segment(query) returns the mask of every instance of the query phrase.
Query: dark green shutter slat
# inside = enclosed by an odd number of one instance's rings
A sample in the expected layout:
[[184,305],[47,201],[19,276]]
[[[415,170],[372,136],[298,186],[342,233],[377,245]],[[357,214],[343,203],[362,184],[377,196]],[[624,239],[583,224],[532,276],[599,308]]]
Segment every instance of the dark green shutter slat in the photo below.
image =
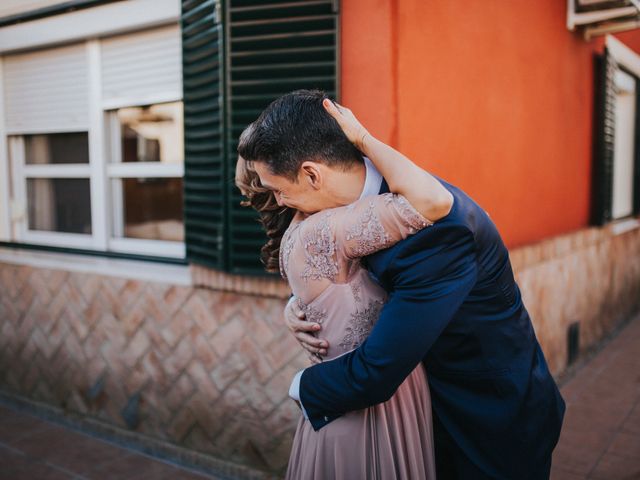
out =
[[182,9],[183,13],[186,12],[190,12],[196,7],[199,5],[206,3],[210,3],[211,2],[206,2],[202,0],[183,0],[182,3]]
[[209,156],[193,154],[191,160],[192,167],[190,168],[196,168],[201,164],[205,166],[209,164],[210,162],[210,158]]
[[[227,131],[227,169],[232,178],[236,161],[237,138],[248,123],[256,119],[262,110],[277,97],[294,90],[320,88],[334,98],[337,90],[337,39],[338,17],[334,9],[334,1],[307,0],[300,1],[228,0],[225,15],[227,37],[226,48],[227,87],[226,91]],[[240,206],[242,198],[230,180],[227,191],[229,228],[225,232],[227,239],[226,252],[230,271],[240,274],[252,274],[263,273],[264,269],[259,260],[260,247],[265,243],[266,237],[253,211]]]
[[185,148],[184,210],[187,260],[191,262],[216,268],[224,268],[224,248],[226,213],[225,209],[226,179],[224,142],[223,93],[223,29],[217,20],[217,0],[184,0],[182,4],[181,25],[182,31],[183,93],[184,108]]
[[[216,112],[218,109],[218,99],[213,99],[208,101],[202,101],[194,102],[193,104],[185,103],[184,111],[186,116],[201,114],[208,115],[220,115]],[[212,135],[219,135],[220,133],[215,131],[211,131]],[[189,96],[187,93],[187,99]],[[210,93],[213,95],[213,92]]]
[[234,15],[243,19],[260,18],[258,19],[271,18],[276,18],[282,15],[281,10],[287,11],[295,7],[299,13],[310,14],[314,13],[321,14],[331,11],[332,5],[332,1],[322,0],[304,0],[295,2],[278,2],[269,4],[265,2],[250,2],[245,6],[241,5],[241,2],[234,2],[231,10]]
[[614,77],[617,65],[606,48],[604,54],[595,57],[595,107],[593,168],[592,181],[592,223],[596,225],[602,225],[610,221],[612,217],[613,171],[615,127],[615,102]]
[[208,1],[196,2],[183,2],[183,10],[182,19],[183,25],[191,25],[197,22],[203,18],[206,18],[215,14],[215,0],[209,0]]

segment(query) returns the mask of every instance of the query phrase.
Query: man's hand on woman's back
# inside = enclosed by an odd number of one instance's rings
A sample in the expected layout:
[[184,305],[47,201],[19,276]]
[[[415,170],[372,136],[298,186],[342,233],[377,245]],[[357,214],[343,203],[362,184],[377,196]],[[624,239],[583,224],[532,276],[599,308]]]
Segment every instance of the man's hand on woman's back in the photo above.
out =
[[306,351],[311,362],[315,364],[323,362],[321,356],[327,355],[328,342],[321,338],[316,338],[313,334],[319,331],[321,327],[318,323],[306,321],[304,311],[300,309],[295,299],[297,297],[291,297],[284,310],[285,323],[294,336]]

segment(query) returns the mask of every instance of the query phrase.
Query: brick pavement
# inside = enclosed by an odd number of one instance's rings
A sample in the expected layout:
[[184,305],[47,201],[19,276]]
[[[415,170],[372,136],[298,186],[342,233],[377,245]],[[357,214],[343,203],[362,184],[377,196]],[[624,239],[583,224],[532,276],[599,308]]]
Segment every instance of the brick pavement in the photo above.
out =
[[115,445],[76,431],[0,405],[0,480],[80,480],[89,479],[112,480],[137,480],[142,479],[165,480],[215,480],[215,477],[198,473]]
[[640,315],[636,317],[627,325],[595,356],[578,370],[574,376],[564,384],[561,390],[567,404],[567,410],[559,444],[554,453],[552,480],[579,480],[583,479],[616,480],[640,479]]

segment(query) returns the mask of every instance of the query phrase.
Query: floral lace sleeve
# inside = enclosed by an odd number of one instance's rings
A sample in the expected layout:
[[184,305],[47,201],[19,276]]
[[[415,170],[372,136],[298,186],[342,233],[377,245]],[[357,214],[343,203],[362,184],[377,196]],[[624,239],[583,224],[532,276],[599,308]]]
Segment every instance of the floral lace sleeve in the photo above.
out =
[[434,223],[424,217],[401,195],[389,193],[365,198],[357,201],[341,210],[335,224],[337,243],[343,255],[349,258],[356,258],[365,256],[388,247]]
[[280,268],[283,275],[289,282],[293,291],[307,303],[313,300],[331,284],[344,283],[351,275],[355,266],[360,264],[354,260],[391,246],[402,239],[433,223],[422,216],[403,196],[392,194],[383,194],[362,199],[350,205],[326,210],[313,214],[301,222],[291,225],[282,239],[280,255]]

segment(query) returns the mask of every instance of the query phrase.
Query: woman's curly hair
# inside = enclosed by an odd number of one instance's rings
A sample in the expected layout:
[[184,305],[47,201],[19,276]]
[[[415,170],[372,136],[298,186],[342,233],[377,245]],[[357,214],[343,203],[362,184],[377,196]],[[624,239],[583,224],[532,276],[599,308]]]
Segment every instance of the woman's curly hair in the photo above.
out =
[[[247,207],[249,206],[258,211],[261,223],[268,237],[268,241],[261,249],[261,260],[268,272],[278,273],[280,271],[279,264],[279,255],[281,240],[296,212],[293,208],[279,206],[272,191],[262,186],[259,176],[250,162],[239,156],[236,168],[235,184],[246,198],[240,205]],[[254,125],[250,124],[242,133],[239,140],[241,145],[251,132]]]

